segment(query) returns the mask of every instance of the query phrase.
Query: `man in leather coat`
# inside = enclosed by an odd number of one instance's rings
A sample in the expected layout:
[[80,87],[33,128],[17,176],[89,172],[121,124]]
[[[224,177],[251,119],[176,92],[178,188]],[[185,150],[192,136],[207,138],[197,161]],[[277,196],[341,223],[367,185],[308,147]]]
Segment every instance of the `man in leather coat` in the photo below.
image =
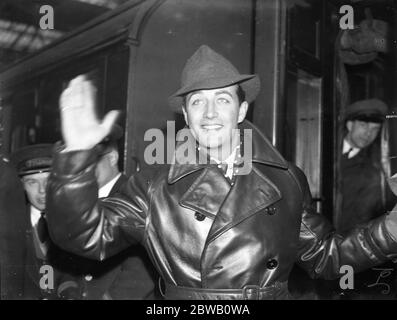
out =
[[116,196],[98,200],[95,167],[100,151],[97,145],[108,134],[117,115],[115,111],[108,113],[102,122],[96,119],[92,85],[82,76],[76,77],[62,94],[60,104],[65,145],[57,148],[48,191],[49,224],[52,237],[60,246],[77,254],[100,260],[113,255],[138,241],[144,246],[165,283],[165,298],[170,299],[281,299],[289,297],[287,285],[290,272],[295,262],[307,270],[312,277],[334,278],[338,276],[342,265],[349,265],[358,271],[397,257],[397,211],[385,215],[343,237],[335,233],[331,225],[319,214],[315,212],[306,178],[298,168],[288,163],[256,128],[244,119],[249,105],[259,92],[260,84],[257,75],[241,75],[228,60],[205,45],[199,48],[187,62],[182,74],[181,87],[168,101],[173,109],[183,113],[188,129],[176,147],[174,161],[155,169],[143,170],[132,176]]

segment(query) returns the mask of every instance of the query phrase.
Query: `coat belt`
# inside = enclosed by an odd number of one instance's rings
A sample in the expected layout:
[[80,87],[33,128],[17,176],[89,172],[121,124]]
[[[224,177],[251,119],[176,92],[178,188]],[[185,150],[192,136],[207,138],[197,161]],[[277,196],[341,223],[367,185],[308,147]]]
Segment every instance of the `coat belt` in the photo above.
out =
[[178,286],[176,286],[165,282],[165,294],[163,294],[164,298],[168,300],[264,300],[285,299],[289,299],[288,286],[288,281],[283,282],[277,282],[270,286],[267,286],[262,288],[256,285],[247,285],[240,289],[219,289],[197,288]]

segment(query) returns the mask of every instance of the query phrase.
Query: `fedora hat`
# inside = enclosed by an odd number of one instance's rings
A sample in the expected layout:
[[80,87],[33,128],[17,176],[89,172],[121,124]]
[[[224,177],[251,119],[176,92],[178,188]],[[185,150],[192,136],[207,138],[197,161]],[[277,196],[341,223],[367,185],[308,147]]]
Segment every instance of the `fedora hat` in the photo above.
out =
[[187,61],[182,72],[181,79],[181,88],[169,97],[168,101],[172,111],[181,112],[184,96],[189,93],[195,91],[200,90],[220,88],[237,84],[240,85],[245,94],[245,100],[249,103],[253,101],[259,93],[260,87],[260,82],[259,77],[255,74],[240,74],[236,68],[224,57],[206,45],[202,45]]

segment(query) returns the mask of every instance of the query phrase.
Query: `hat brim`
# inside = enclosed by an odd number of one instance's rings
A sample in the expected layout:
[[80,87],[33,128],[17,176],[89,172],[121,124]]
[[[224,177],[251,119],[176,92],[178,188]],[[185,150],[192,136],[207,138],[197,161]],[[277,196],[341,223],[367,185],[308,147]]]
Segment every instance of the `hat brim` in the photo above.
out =
[[365,122],[382,123],[384,122],[386,118],[385,115],[377,113],[373,113],[371,114],[353,114],[349,115],[346,117],[346,121],[352,121],[356,120]]
[[22,177],[35,174],[42,173],[51,172],[51,169],[53,168],[43,168],[41,169],[33,169],[19,172],[18,174],[21,178]]
[[245,100],[249,103],[254,101],[260,90],[260,82],[259,78],[256,74],[250,75],[246,75],[242,74],[232,78],[212,78],[201,81],[196,82],[187,86],[181,88],[175,93],[169,97],[168,101],[169,105],[174,112],[182,112],[182,107],[184,100],[184,96],[191,92],[199,90],[205,90],[212,89],[221,88],[234,85],[239,84],[245,93]]

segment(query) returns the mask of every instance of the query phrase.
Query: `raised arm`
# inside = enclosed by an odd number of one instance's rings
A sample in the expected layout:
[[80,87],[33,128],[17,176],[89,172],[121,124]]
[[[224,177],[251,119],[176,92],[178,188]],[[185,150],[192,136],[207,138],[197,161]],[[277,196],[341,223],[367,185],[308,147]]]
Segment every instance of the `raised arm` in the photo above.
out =
[[54,166],[48,183],[47,198],[48,220],[50,235],[54,242],[67,251],[93,259],[102,260],[117,253],[127,247],[132,243],[142,241],[145,229],[145,220],[148,213],[148,196],[150,184],[149,180],[142,174],[131,177],[118,194],[114,197],[98,200],[98,189],[95,174],[97,151],[94,147],[90,150],[63,153],[58,149],[54,155]]
[[297,258],[297,263],[307,271],[312,278],[319,278],[332,279],[340,276],[340,267],[344,265],[350,265],[353,269],[355,273],[379,264],[390,259],[392,260],[397,259],[397,213],[396,208],[392,211],[379,218],[369,222],[366,226],[355,229],[348,235],[344,237],[336,233],[332,226],[324,216],[316,212],[312,205],[312,200],[306,178],[299,169],[293,169],[293,173],[301,187],[304,199],[303,212],[300,234],[299,250],[299,254]]
[[65,145],[57,147],[54,156],[53,170],[49,180],[47,194],[47,213],[50,234],[54,242],[64,249],[80,255],[95,259],[103,259],[116,253],[128,246],[131,242],[140,241],[143,234],[148,205],[147,200],[147,182],[134,177],[129,182],[116,198],[98,201],[98,187],[95,174],[95,170],[98,157],[97,145],[109,134],[117,116],[117,111],[110,112],[102,121],[97,118],[95,110],[95,90],[91,83],[83,76],[79,76],[71,81],[68,87],[62,94],[60,100],[60,107],[62,126],[62,132]]

